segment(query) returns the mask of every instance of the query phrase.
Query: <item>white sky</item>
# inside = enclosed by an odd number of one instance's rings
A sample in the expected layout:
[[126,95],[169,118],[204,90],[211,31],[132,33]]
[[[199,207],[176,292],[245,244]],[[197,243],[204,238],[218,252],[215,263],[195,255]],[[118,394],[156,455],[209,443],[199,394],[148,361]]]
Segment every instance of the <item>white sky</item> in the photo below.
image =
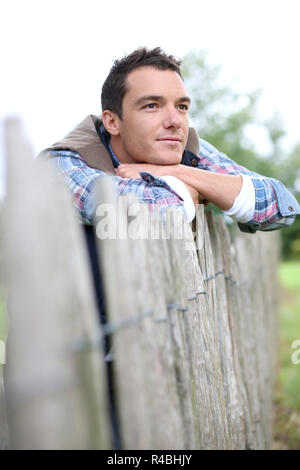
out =
[[[100,97],[101,86],[114,60],[140,46],[160,46],[167,52],[181,57],[192,49],[208,49],[212,63],[222,63],[226,80],[243,91],[250,91],[258,87],[265,88],[260,108],[261,117],[270,117],[274,109],[279,109],[284,119],[288,133],[287,146],[291,145],[300,138],[298,131],[298,121],[300,74],[299,57],[300,35],[299,30],[300,4],[299,0],[134,0],[19,0],[0,0],[0,37],[1,51],[0,122],[6,115],[17,114],[23,118],[26,131],[33,145],[35,153],[62,137],[89,113],[101,114]],[[2,133],[0,128],[0,196],[3,191],[4,174]]]

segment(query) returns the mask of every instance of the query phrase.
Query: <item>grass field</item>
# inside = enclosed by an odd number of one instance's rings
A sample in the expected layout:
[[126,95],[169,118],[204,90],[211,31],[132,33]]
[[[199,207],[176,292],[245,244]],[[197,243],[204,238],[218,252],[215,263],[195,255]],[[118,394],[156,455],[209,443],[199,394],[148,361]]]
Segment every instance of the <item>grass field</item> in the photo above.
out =
[[292,343],[296,340],[300,340],[300,261],[290,261],[288,262],[282,262],[279,267],[280,293],[280,308],[279,312],[280,330],[280,365],[279,374],[277,382],[275,406],[276,414],[274,426],[274,440],[275,448],[292,449],[300,449],[300,364],[293,364],[291,358],[293,352]]

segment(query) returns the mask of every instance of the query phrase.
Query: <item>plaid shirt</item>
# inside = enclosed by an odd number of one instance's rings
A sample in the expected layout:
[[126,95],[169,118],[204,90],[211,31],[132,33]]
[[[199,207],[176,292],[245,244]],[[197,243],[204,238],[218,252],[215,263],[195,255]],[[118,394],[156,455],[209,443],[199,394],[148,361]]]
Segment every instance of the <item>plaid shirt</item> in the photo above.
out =
[[[200,138],[200,153],[198,157],[186,149],[181,163],[190,166],[208,171],[231,175],[245,174],[250,176],[255,189],[255,210],[253,218],[246,223],[238,223],[240,230],[253,233],[257,230],[275,230],[292,224],[295,219],[295,214],[300,214],[300,206],[288,190],[278,181],[250,171],[244,167],[237,164],[204,140]],[[89,167],[79,154],[68,150],[53,150],[53,159],[57,168],[64,176],[73,196],[74,203],[78,210],[84,223],[92,224],[96,205],[94,188],[97,180],[106,174],[103,171]],[[120,194],[124,195],[130,192],[134,192],[140,202],[145,203],[159,205],[162,211],[169,206],[183,208],[182,198],[163,180],[146,172],[141,172],[141,179],[122,178],[117,175],[113,177],[117,188]],[[108,141],[104,141],[115,167],[119,166],[119,161],[112,151]],[[99,136],[103,142],[103,135],[100,130]]]

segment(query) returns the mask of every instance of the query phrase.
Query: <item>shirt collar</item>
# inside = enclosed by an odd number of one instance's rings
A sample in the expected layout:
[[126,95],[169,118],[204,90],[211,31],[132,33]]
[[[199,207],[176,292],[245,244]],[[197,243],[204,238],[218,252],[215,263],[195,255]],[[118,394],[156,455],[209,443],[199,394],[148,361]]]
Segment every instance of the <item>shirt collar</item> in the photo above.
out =
[[183,154],[183,155],[181,163],[188,166],[194,166],[194,167],[199,165],[200,159],[199,157],[190,151],[186,149]]

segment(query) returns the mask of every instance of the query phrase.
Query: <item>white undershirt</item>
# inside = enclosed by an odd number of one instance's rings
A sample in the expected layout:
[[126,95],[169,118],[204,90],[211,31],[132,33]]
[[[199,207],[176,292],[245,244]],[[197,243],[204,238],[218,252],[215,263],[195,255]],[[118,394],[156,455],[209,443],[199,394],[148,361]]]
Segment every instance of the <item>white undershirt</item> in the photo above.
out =
[[224,212],[224,214],[230,216],[233,220],[244,223],[249,221],[253,218],[255,209],[255,189],[252,180],[249,175],[242,174],[243,182],[240,192],[236,198],[233,205],[230,210]]
[[[240,192],[236,198],[232,207],[227,211],[223,211],[225,215],[230,216],[233,220],[244,223],[247,222],[253,218],[255,207],[255,189],[250,176],[242,174],[243,183]],[[162,176],[161,178],[182,198],[187,219],[189,223],[195,218],[195,208],[194,203],[190,194],[184,183],[179,179],[173,176]]]
[[179,179],[177,177],[171,176],[161,176],[160,179],[162,179],[169,185],[171,189],[175,191],[183,200],[184,207],[187,219],[189,223],[194,219],[195,215],[195,206],[192,198],[187,188],[183,182]]

